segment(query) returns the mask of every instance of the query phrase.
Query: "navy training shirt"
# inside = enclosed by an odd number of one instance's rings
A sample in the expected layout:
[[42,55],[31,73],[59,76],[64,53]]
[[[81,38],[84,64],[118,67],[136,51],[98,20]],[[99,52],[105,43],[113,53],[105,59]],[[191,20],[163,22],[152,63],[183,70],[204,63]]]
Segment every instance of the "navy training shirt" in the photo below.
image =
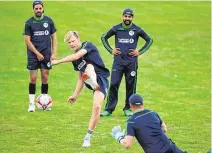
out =
[[72,62],[73,66],[74,66],[74,70],[79,71],[83,73],[84,73],[85,69],[87,64],[92,64],[94,67],[96,74],[104,77],[105,78],[109,77],[110,74],[108,69],[106,68],[102,59],[98,51],[98,50],[95,45],[94,46],[91,42],[85,41],[87,42],[82,42],[82,47],[79,49],[83,49],[87,50],[87,53],[82,57],[77,60]]
[[114,62],[120,63],[123,62],[136,62],[138,57],[137,56],[133,57],[128,54],[132,51],[132,50],[137,49],[137,45],[139,37],[143,38],[146,42],[144,46],[139,50],[140,54],[142,54],[149,49],[153,41],[151,37],[140,27],[136,25],[133,22],[132,24],[129,28],[125,28],[123,25],[123,23],[121,23],[114,26],[107,32],[101,37],[102,42],[105,48],[111,53],[112,53],[112,49],[108,42],[108,40],[111,36],[115,35],[115,48],[119,48],[121,53],[120,55],[114,56]]
[[[51,35],[57,31],[54,24],[53,20],[49,17],[47,16],[43,16],[43,18],[39,20],[38,20],[33,17],[32,17],[25,22],[24,35],[32,36],[31,37],[31,41],[32,43],[39,52],[45,56],[51,57]],[[35,54],[29,50],[28,46],[27,48],[27,52],[28,58],[37,58]]]
[[161,127],[162,121],[156,112],[150,111],[152,110],[146,110],[145,108],[145,110],[134,113],[127,121],[127,131],[126,135],[133,136],[135,136],[137,140],[142,147],[145,152],[146,153],[163,153],[167,151],[172,146],[170,141],[165,134],[162,128]]

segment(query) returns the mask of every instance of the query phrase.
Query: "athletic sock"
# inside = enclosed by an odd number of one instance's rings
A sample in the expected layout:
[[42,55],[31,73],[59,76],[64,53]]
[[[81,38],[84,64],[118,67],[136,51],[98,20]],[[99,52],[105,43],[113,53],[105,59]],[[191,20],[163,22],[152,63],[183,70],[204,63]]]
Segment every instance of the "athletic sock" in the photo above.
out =
[[35,94],[29,94],[29,102],[30,104],[34,104],[35,98]]
[[48,84],[43,84],[42,82],[41,89],[41,93],[44,94],[48,94]]
[[93,135],[93,130],[89,130],[89,128],[86,135],[87,138],[87,136],[90,137],[91,137],[92,133]]
[[36,84],[29,83],[29,102],[30,104],[34,104],[35,98],[35,96]]

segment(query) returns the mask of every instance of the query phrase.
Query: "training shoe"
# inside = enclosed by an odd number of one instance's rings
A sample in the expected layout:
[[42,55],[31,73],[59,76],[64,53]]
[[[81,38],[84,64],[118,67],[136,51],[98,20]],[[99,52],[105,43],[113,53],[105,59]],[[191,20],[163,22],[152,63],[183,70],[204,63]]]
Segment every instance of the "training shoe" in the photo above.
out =
[[84,141],[82,145],[82,147],[90,147],[91,144],[90,143],[91,137],[86,135],[84,139]]
[[91,86],[92,89],[96,91],[101,89],[100,88],[100,87],[96,81],[97,80],[93,80],[90,78],[89,77],[86,73],[83,73],[82,76],[82,80],[86,83]]
[[111,116],[113,114],[107,111],[104,111],[100,113],[100,116],[104,117],[105,116]]
[[132,111],[129,109],[128,110],[124,110],[124,115],[129,117],[133,115]]
[[28,112],[34,112],[35,110],[35,105],[33,104],[29,104]]

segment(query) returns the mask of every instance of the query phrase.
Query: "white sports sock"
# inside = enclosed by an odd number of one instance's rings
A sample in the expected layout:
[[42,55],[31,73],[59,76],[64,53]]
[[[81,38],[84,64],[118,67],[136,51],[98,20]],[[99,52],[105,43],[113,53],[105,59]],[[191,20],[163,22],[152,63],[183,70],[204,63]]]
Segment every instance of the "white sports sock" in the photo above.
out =
[[87,137],[91,137],[92,134],[87,133],[86,136]]
[[35,94],[29,94],[29,102],[30,104],[34,104],[35,98]]

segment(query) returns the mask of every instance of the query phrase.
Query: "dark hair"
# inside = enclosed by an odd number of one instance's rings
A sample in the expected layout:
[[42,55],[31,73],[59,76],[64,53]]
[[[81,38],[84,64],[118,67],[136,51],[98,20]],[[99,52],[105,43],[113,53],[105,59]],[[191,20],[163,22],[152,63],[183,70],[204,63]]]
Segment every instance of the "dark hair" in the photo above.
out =
[[43,2],[38,0],[36,0],[32,3],[34,4],[32,6],[34,10],[35,5],[38,5],[39,4],[43,6]]

